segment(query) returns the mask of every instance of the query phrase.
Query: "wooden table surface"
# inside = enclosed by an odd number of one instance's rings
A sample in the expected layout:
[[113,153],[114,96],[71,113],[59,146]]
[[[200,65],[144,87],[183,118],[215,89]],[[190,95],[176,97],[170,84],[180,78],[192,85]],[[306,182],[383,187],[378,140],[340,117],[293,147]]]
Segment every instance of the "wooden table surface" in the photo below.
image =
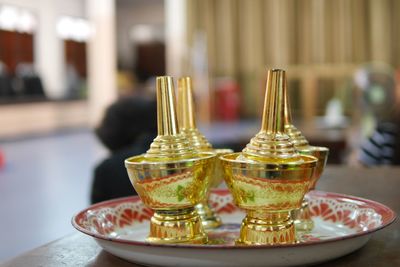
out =
[[[392,208],[398,214],[400,214],[400,168],[384,167],[364,169],[358,169],[346,167],[333,166],[329,166],[326,170],[317,187],[320,190],[329,191],[348,194],[370,199],[380,202]],[[10,261],[0,265],[1,267],[20,266],[94,266],[98,267],[109,266],[123,267],[134,266],[139,266],[120,259],[106,252],[99,247],[92,238],[78,232],[33,250]],[[393,224],[386,228],[373,234],[369,242],[362,248],[355,252],[341,258],[324,263],[318,266],[400,266],[400,220],[396,220]]]

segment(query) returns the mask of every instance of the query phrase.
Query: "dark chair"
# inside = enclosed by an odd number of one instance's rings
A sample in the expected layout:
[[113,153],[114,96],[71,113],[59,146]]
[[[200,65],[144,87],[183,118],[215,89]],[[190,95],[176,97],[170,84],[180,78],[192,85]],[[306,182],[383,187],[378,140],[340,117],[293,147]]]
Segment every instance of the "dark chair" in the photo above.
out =
[[15,97],[15,92],[13,89],[11,79],[8,75],[0,75],[0,98],[5,99],[7,99]]

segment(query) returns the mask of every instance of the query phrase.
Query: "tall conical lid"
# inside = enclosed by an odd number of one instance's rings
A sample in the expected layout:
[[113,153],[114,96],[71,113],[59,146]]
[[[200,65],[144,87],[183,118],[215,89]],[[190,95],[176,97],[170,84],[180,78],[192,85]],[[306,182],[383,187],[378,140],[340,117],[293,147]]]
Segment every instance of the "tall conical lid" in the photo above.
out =
[[273,69],[268,71],[263,112],[262,121],[260,132],[256,134],[242,151],[245,158],[257,161],[275,161],[284,160],[285,162],[298,161],[302,159],[296,151],[294,146],[289,137],[285,132],[285,116],[284,102],[286,83],[285,70]]
[[195,108],[193,98],[193,92],[192,81],[190,77],[183,77],[178,80],[178,119],[180,130],[188,139],[191,144],[196,150],[203,151],[208,151],[212,149],[212,146],[205,137],[201,134],[196,126],[195,115]]
[[309,146],[309,144],[305,137],[302,134],[292,123],[292,118],[291,113],[290,102],[288,94],[288,90],[285,81],[284,92],[284,124],[285,132],[290,138],[292,142],[295,146],[296,148]]
[[168,76],[162,76],[156,78],[157,104],[157,115],[158,135],[154,140],[150,146],[150,149],[146,152],[145,157],[147,160],[162,161],[167,161],[185,159],[194,157],[195,152],[186,137],[179,130],[177,119],[174,87],[172,78]]

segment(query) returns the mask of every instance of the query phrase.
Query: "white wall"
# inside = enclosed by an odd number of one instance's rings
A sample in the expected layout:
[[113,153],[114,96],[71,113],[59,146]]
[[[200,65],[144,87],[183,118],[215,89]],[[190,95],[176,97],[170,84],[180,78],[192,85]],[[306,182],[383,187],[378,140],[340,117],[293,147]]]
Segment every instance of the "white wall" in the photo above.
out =
[[86,0],[89,20],[94,28],[94,32],[91,36],[88,43],[88,74],[89,96],[89,110],[90,116],[89,121],[92,126],[96,126],[100,121],[107,106],[114,102],[117,96],[116,73],[115,32],[115,0]]
[[75,17],[86,18],[87,16],[85,1],[86,0],[56,0],[58,13],[62,15],[66,15]]
[[38,8],[38,7],[40,0],[36,1],[28,0],[0,0],[0,5],[3,4],[7,4],[16,6],[21,7],[28,8],[36,11]]
[[164,6],[164,0],[116,0],[117,6],[116,12],[117,16],[116,18],[117,50],[118,63],[119,61],[123,67],[132,67],[134,59],[134,55],[132,45],[129,38],[129,33],[133,25],[144,24],[163,28],[165,23]]
[[[82,17],[86,17],[85,6],[85,0],[52,0],[55,4],[59,13],[63,15],[66,15]],[[43,0],[0,0],[0,4],[6,4],[13,5],[19,7],[28,8],[34,11],[38,10],[42,4]]]

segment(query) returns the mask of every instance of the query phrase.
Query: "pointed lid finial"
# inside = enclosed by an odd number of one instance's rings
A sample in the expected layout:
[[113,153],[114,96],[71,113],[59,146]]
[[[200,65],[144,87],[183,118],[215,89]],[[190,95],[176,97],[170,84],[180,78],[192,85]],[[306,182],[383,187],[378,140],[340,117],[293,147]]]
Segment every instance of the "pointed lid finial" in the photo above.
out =
[[260,132],[256,136],[251,139],[249,144],[243,149],[243,155],[247,158],[264,161],[273,158],[282,159],[286,159],[295,157],[298,158],[294,145],[290,142],[289,136],[285,133],[284,98],[286,87],[286,82],[285,71],[280,69],[273,69],[268,71],[265,94],[262,122]]
[[284,94],[284,122],[285,132],[290,138],[292,142],[296,148],[309,146],[309,144],[305,137],[302,134],[292,123],[292,117],[291,113],[290,100],[288,94],[288,90],[286,86],[285,85]]
[[145,157],[150,160],[176,160],[193,157],[194,151],[192,147],[185,136],[181,134],[178,125],[176,110],[175,95],[173,81],[172,77],[166,76],[162,76],[156,78],[157,108],[157,115],[158,135],[154,140],[150,146],[150,149],[146,152]]
[[212,149],[212,145],[208,141],[199,131],[196,126],[195,115],[195,109],[193,97],[193,92],[192,81],[190,77],[181,77],[178,81],[178,119],[181,132],[186,135],[193,147],[198,150],[203,151],[207,151]]

